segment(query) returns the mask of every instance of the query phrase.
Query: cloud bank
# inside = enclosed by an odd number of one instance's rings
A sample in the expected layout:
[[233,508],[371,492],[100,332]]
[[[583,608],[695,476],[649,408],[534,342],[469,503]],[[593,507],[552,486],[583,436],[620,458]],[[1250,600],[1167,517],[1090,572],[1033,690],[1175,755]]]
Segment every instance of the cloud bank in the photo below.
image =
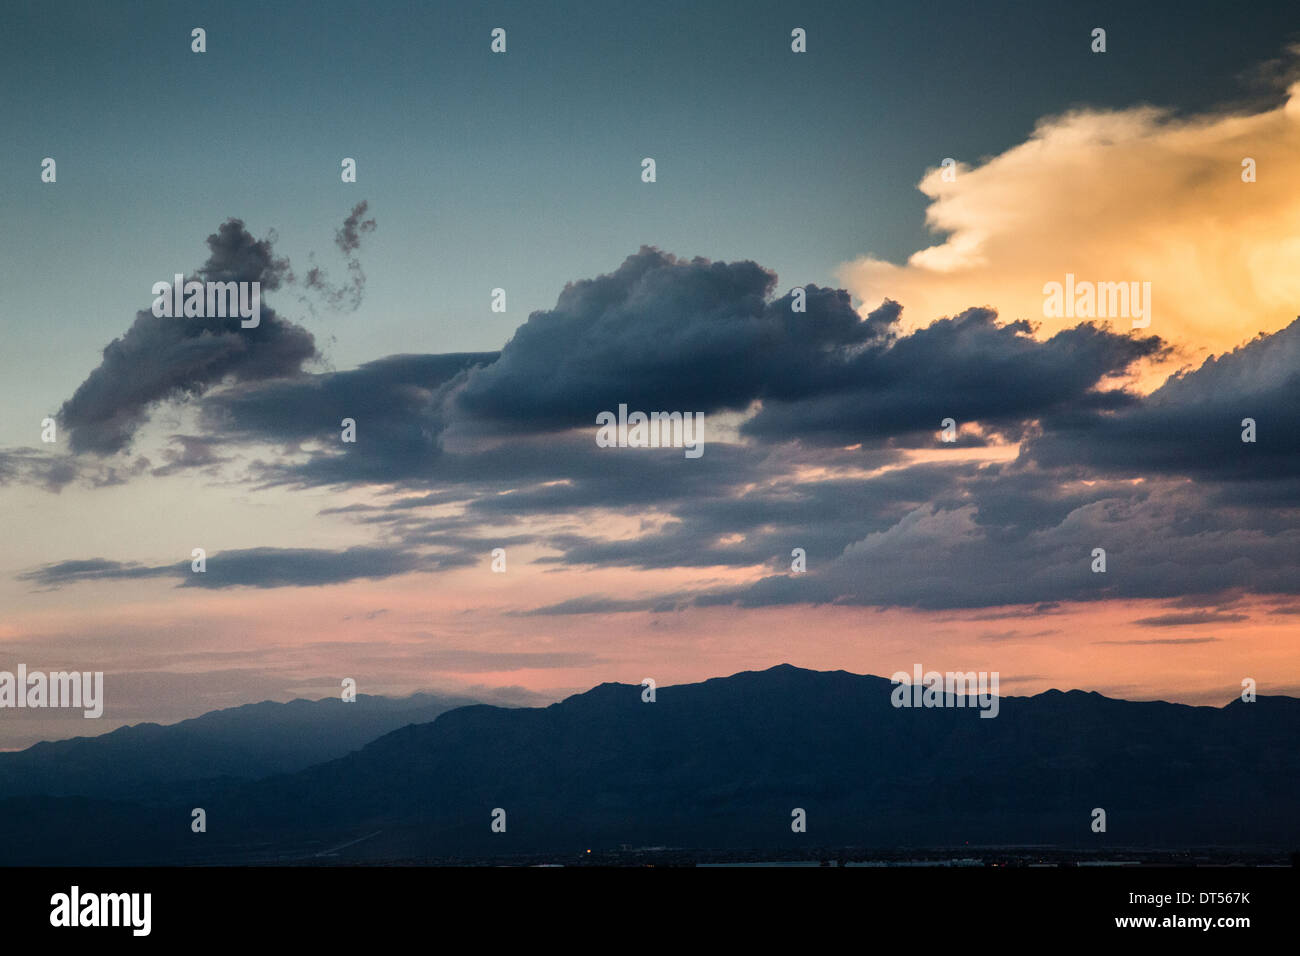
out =
[[[946,238],[899,265],[868,256],[841,267],[839,279],[871,309],[887,298],[905,302],[916,318],[953,314],[972,305],[986,305],[1009,317],[1042,321],[1048,334],[1070,321],[1043,317],[1043,285],[1070,273],[1089,281],[1151,281],[1153,321],[1147,330],[1197,356],[1231,349],[1263,331],[1273,332],[1292,322],[1300,299],[1300,189],[1300,83],[1294,84],[1283,104],[1266,111],[1181,118],[1148,106],[1116,111],[1078,110],[1041,121],[1027,141],[976,164],[958,166],[954,181],[944,181],[942,168],[929,170],[918,188],[930,199],[926,223]],[[1242,182],[1243,159],[1255,161],[1256,182]]]

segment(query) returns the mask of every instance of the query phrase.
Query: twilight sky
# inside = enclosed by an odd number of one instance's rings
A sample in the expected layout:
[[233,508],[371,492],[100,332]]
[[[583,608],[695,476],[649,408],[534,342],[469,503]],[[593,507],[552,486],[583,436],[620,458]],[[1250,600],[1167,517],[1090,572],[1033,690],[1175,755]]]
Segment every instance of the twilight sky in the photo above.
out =
[[[0,39],[5,229],[0,238],[0,510],[0,669],[105,670],[105,715],[0,711],[0,749],[264,699],[331,696],[349,676],[364,694],[440,690],[522,702],[550,700],[604,681],[678,683],[781,663],[886,675],[910,668],[999,670],[1004,694],[1076,687],[1118,696],[1223,704],[1252,676],[1263,693],[1300,693],[1300,134],[1300,19],[1291,5],[1094,4],[877,4],[797,3],[379,5],[17,4]],[[263,282],[263,322],[152,317],[150,287],[179,273]],[[1151,282],[1151,324],[1043,316],[1043,286],[1070,273],[1082,280]],[[705,413],[705,452],[597,447],[595,415],[619,407]],[[507,29],[507,53],[490,53],[491,28]],[[955,444],[938,439],[945,417],[962,424]],[[357,159],[357,183],[340,182],[341,158]],[[790,52],[792,28],[807,30],[808,53]],[[45,417],[58,417],[58,442],[41,443]],[[207,29],[207,53],[190,52],[194,26]],[[207,549],[207,573],[190,572],[194,547]],[[791,549],[807,551],[807,573],[791,573]],[[1107,52],[1089,51],[1095,26],[1107,29]],[[641,182],[642,157],[656,159],[657,182]],[[345,417],[357,420],[356,444],[339,441]],[[1090,571],[1095,547],[1107,549],[1107,573]],[[1257,420],[1258,441],[1240,441],[1244,417]],[[57,160],[57,182],[40,181],[45,156]],[[1256,160],[1257,182],[1242,182],[1242,158]],[[507,571],[492,572],[492,549],[505,548]],[[806,312],[792,310],[792,288],[806,288]],[[492,312],[492,289],[506,289],[506,312]]]

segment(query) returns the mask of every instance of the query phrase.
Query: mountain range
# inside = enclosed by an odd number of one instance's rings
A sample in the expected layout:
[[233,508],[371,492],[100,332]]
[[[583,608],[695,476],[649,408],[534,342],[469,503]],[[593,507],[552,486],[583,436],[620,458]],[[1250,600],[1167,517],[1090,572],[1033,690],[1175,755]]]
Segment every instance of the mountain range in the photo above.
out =
[[[91,762],[92,739],[62,783],[47,765],[43,772],[56,797],[13,796],[0,802],[0,845],[12,863],[180,863],[448,861],[642,847],[771,849],[774,853],[809,845],[875,848],[1036,844],[1094,850],[1116,847],[1254,846],[1284,851],[1300,846],[1299,699],[1271,696],[1214,707],[1118,700],[1076,690],[1002,699],[996,719],[983,719],[976,707],[895,708],[887,678],[782,666],[658,690],[650,703],[637,685],[606,683],[547,707],[514,709],[472,703],[402,726],[344,754],[252,780],[277,760],[293,762],[281,750],[262,748],[257,771],[240,774],[232,740],[226,758],[220,783],[169,782],[147,796],[77,795],[76,769]],[[359,699],[346,714],[321,708],[322,720],[361,719],[379,700]],[[206,813],[206,833],[191,832],[192,809]],[[148,738],[138,737],[138,766],[147,766]],[[792,829],[796,809],[805,811],[806,833]],[[1105,832],[1095,830],[1098,808],[1105,812]]]
[[339,696],[315,701],[299,699],[284,703],[267,701],[216,711],[170,725],[146,723],[123,727],[103,735],[39,743],[21,751],[0,753],[0,798],[18,796],[75,796],[155,802],[188,787],[199,789],[215,781],[236,782],[296,771],[344,755],[401,726],[431,721],[449,709],[476,702],[468,698],[416,694],[402,698],[362,695],[347,704]]

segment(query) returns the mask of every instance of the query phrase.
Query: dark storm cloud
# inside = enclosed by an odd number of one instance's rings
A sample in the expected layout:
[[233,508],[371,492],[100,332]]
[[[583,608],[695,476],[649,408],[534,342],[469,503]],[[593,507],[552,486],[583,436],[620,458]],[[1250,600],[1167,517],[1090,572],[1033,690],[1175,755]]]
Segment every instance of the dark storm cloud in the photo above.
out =
[[[365,364],[354,370],[302,376],[211,394],[204,402],[202,416],[206,430],[224,440],[294,443],[311,439],[333,444],[333,458],[328,450],[303,469],[303,480],[317,479],[324,483],[353,480],[397,482],[409,477],[427,476],[440,451],[440,435],[445,426],[443,403],[447,386],[470,368],[494,360],[497,352],[430,355],[394,355]],[[351,417],[356,423],[356,444],[340,442],[342,419]]]
[[389,483],[414,488],[468,488],[478,496],[470,506],[484,516],[495,513],[556,513],[575,508],[671,502],[693,494],[716,494],[722,488],[750,480],[767,455],[765,449],[711,442],[705,429],[706,454],[696,460],[685,459],[680,449],[635,449],[599,448],[594,441],[595,427],[586,433],[516,436],[504,440],[468,443],[452,450],[438,440],[444,421],[437,407],[420,419],[386,422],[384,434],[395,433],[400,440],[362,443],[362,419],[358,418],[358,443],[319,450],[306,463],[262,463],[256,473],[266,485],[342,485],[360,482]]
[[[792,293],[771,300],[777,277],[752,262],[726,263],[682,259],[645,247],[610,274],[566,285],[553,310],[533,314],[500,353],[389,357],[348,372],[309,376],[210,395],[203,406],[208,429],[231,439],[296,442],[311,438],[325,441],[307,462],[267,465],[258,473],[264,482],[304,485],[363,483],[419,484],[525,479],[538,450],[547,458],[546,468],[531,467],[536,479],[580,478],[589,464],[599,462],[596,476],[576,490],[556,486],[513,498],[504,508],[529,499],[541,507],[583,497],[592,504],[624,482],[648,483],[620,470],[656,469],[660,455],[591,456],[596,413],[627,404],[631,409],[697,411],[746,410],[757,399],[763,407],[741,430],[757,447],[795,441],[807,445],[897,440],[899,444],[937,444],[934,434],[945,416],[1015,436],[1035,417],[1062,406],[1114,410],[1139,400],[1127,391],[1098,389],[1099,381],[1161,351],[1159,339],[1128,337],[1085,324],[1038,343],[1024,321],[1001,325],[990,310],[975,309],[904,336],[897,325],[902,307],[889,301],[862,320],[843,291],[807,286],[807,312],[792,312]],[[673,482],[705,472],[724,451],[715,436],[704,459],[676,467]],[[331,437],[343,416],[358,420],[358,444],[343,448]],[[983,444],[986,439],[967,433],[951,449]],[[556,433],[580,428],[578,443]],[[532,446],[530,436],[555,436]]]
[[[317,353],[312,335],[306,330],[281,318],[263,302],[259,326],[241,329],[241,318],[155,317],[151,310],[141,310],[127,332],[104,348],[102,362],[63,405],[58,418],[68,432],[72,451],[108,455],[125,449],[153,405],[169,399],[197,395],[226,378],[248,382],[295,374]],[[196,275],[200,281],[260,282],[262,293],[278,288],[288,269],[288,261],[274,257],[270,241],[253,239],[240,220],[230,219],[208,238],[209,258]],[[167,268],[159,278],[170,282],[172,269]]]
[[[281,444],[295,453],[254,463],[252,472],[263,486],[385,485],[393,500],[325,510],[376,530],[397,547],[344,552],[237,551],[212,559],[207,576],[172,567],[185,586],[291,586],[473,564],[492,546],[526,544],[540,548],[539,565],[663,568],[766,568],[756,584],[631,598],[590,595],[536,610],[546,614],[668,611],[689,605],[829,604],[947,609],[1029,606],[1050,612],[1061,602],[1130,598],[1187,599],[1189,614],[1143,619],[1145,627],[1232,621],[1207,595],[1300,593],[1300,529],[1285,506],[1295,498],[1294,435],[1300,325],[1263,338],[1143,396],[1104,383],[1165,350],[1160,341],[1083,324],[1038,342],[1025,322],[999,323],[993,311],[974,308],[905,335],[893,302],[860,321],[844,292],[808,287],[808,312],[792,312],[790,294],[774,301],[775,276],[755,264],[682,260],[645,248],[611,274],[568,285],[552,311],[534,313],[500,353],[389,356],[350,371],[282,376],[205,394],[200,417],[207,442]],[[678,450],[600,448],[595,443],[595,413],[624,403],[636,409],[707,411],[703,458],[686,460]],[[943,417],[979,423],[983,434],[1025,440],[1016,461],[969,461],[933,436]],[[208,466],[217,446],[182,444],[161,470]],[[1232,453],[1256,460],[1225,464],[1208,453],[1223,442],[1211,414],[1232,419]],[[169,569],[71,568],[69,580],[153,575]],[[1239,445],[1240,418],[1254,416],[1271,444]],[[601,521],[610,512],[642,520],[639,534],[612,533]],[[735,443],[715,413],[754,410]],[[950,460],[908,461],[907,446],[956,452]],[[339,442],[342,418],[356,419],[357,443]],[[1089,570],[1095,546],[1108,551],[1107,574]],[[1249,496],[1234,495],[1227,479],[1254,477]],[[793,548],[805,549],[807,573],[789,573]],[[55,565],[30,579],[55,584],[62,576]]]
[[217,233],[210,235],[206,241],[210,250],[209,258],[198,271],[198,276],[205,281],[260,281],[264,289],[278,289],[282,280],[291,275],[287,258],[275,257],[272,247],[274,237],[258,240],[249,233],[241,219],[230,218],[220,226]]
[[599,448],[589,436],[563,437],[509,443],[482,451],[449,457],[440,476],[452,481],[492,483],[509,483],[513,486],[504,494],[482,494],[469,504],[468,511],[480,517],[561,514],[584,508],[631,508],[637,511],[674,507],[690,499],[725,495],[739,484],[754,480],[767,470],[768,457],[763,450],[724,444],[709,445],[701,459],[686,460],[678,450]]
[[792,312],[792,292],[770,301],[777,277],[751,261],[731,263],[681,259],[646,246],[612,273],[566,285],[553,310],[533,313],[504,348],[497,363],[472,373],[457,400],[460,409],[489,421],[531,428],[564,428],[591,425],[597,413],[627,402],[630,408],[704,411],[745,408],[754,398],[791,398],[838,387],[853,350],[887,335],[899,308],[890,302],[864,321],[855,312],[846,291],[806,287],[806,313]]
[[[768,554],[776,572],[749,586],[705,589],[692,595],[677,593],[606,606],[597,595],[539,609],[539,613],[556,614],[649,610],[656,603],[758,607],[793,604],[900,606],[934,610],[1032,605],[1025,617],[1053,612],[1059,602],[1113,599],[1181,599],[1189,595],[1300,594],[1300,533],[1293,521],[1268,510],[1254,522],[1235,512],[1207,507],[1206,490],[1177,481],[1143,483],[1097,482],[1086,490],[1065,490],[1057,513],[1039,476],[1016,475],[1010,465],[1000,468],[1008,485],[998,496],[1026,487],[1043,500],[1043,518],[1025,522],[1010,513],[981,517],[982,496],[999,481],[983,473],[951,475],[951,486],[934,491],[929,502],[893,515],[883,495],[874,528],[870,506],[863,507],[874,481],[865,481],[858,499],[799,524],[698,521],[699,513],[727,511],[727,502],[691,502],[695,523],[673,523],[630,540],[561,537],[548,542],[563,548],[564,561],[654,567],[757,564]],[[1144,619],[1138,623],[1152,627],[1236,622],[1246,615],[1199,610]],[[788,550],[795,545],[807,548],[807,572],[792,575]],[[1106,547],[1108,572],[1092,573],[1092,548]],[[742,542],[722,541],[722,529],[747,536]],[[684,520],[686,505],[673,513]]]
[[[797,448],[766,451],[726,445],[696,461],[599,449],[585,440],[567,438],[514,444],[480,454],[451,456],[439,462],[439,476],[465,482],[465,507],[455,514],[421,515],[420,507],[449,503],[446,494],[401,498],[386,506],[347,510],[359,524],[383,527],[386,539],[399,540],[410,547],[434,545],[470,551],[515,543],[535,543],[559,554],[535,558],[537,564],[620,566],[646,568],[771,565],[788,564],[792,540],[819,558],[829,558],[866,533],[887,528],[913,507],[952,487],[960,476],[974,473],[976,466],[919,465],[889,472],[870,482],[850,477],[803,482],[790,478],[790,470],[804,459]],[[600,522],[589,522],[589,532],[542,533],[526,523],[537,517],[562,518],[608,509],[642,514],[642,532],[634,537],[610,540],[602,535]],[[482,528],[497,529],[485,537]]]
[[993,311],[975,308],[904,336],[899,330],[900,305],[888,301],[862,321],[845,291],[806,286],[806,312],[793,312],[793,292],[771,300],[777,276],[752,262],[728,263],[682,259],[645,247],[611,274],[567,285],[553,310],[534,313],[504,348],[498,361],[472,373],[456,398],[458,408],[487,420],[531,429],[585,426],[598,412],[625,403],[632,409],[741,410],[760,399],[764,408],[744,428],[744,434],[762,438],[849,442],[936,431],[943,417],[986,423],[1017,436],[1024,421],[1063,405],[1111,409],[1133,403],[1134,395],[1118,390],[1096,391],[1100,381],[1164,350],[1159,338],[1122,335],[1084,324],[1039,342],[1026,321],[998,325]]
[[1148,489],[1128,482],[1098,480],[1078,481],[1076,476],[1022,466],[1018,462],[982,467],[972,467],[950,491],[937,491],[931,502],[939,510],[955,510],[967,506],[972,506],[972,522],[983,532],[998,540],[1012,540],[1058,526],[1078,509],[1103,500],[1125,501],[1146,499]]
[[[1000,325],[993,310],[975,308],[846,357],[844,371],[836,388],[800,401],[770,401],[743,427],[743,434],[766,439],[796,438],[837,443],[929,436],[939,430],[942,419],[951,417],[959,424],[975,421],[1012,439],[1020,437],[1025,422],[1054,409],[1065,407],[1113,410],[1135,404],[1137,396],[1121,390],[1097,391],[1097,386],[1105,377],[1121,373],[1137,362],[1163,353],[1163,346],[1157,337],[1135,338],[1087,324],[1059,332],[1043,342],[1031,337],[1032,326],[1023,320]],[[920,443],[933,445],[932,437]]]
[[[1242,528],[1230,512],[1206,512],[1204,492],[1179,481],[1135,487],[1127,496],[1103,489],[1095,501],[1076,507],[1058,523],[1021,535],[1007,535],[976,522],[976,505],[945,509],[930,504],[914,510],[890,528],[864,537],[826,564],[809,563],[808,573],[771,575],[751,586],[709,595],[699,603],[757,606],[798,603],[918,607],[931,610],[1029,604],[1044,601],[1087,601],[1120,598],[1175,598],[1189,594],[1212,595],[1236,588],[1259,594],[1293,594],[1300,590],[1300,527]],[[1107,573],[1091,572],[1093,547],[1107,550]]]
[[853,478],[798,482],[775,474],[770,484],[741,494],[691,496],[673,505],[671,521],[632,538],[605,539],[592,535],[565,534],[546,537],[545,544],[560,551],[560,556],[538,558],[539,563],[650,568],[766,565],[789,568],[792,548],[800,546],[813,564],[833,560],[849,545],[869,534],[889,528],[915,507],[955,488],[962,476],[975,471],[975,466],[918,465],[889,472],[869,481]]
[[[1207,481],[1254,483],[1249,493],[1231,492],[1240,498],[1257,499],[1264,495],[1274,504],[1300,505],[1300,358],[1300,318],[1275,334],[1263,335],[1228,354],[1210,358],[1197,370],[1173,377],[1140,402],[1104,415],[1091,410],[1051,412],[1043,420],[1044,433],[1032,439],[1022,454],[1046,467],[1077,466],[1096,474],[1131,475],[1165,474],[1187,476]],[[1242,442],[1242,421],[1248,417],[1256,421],[1256,443]]]
[[153,578],[175,578],[180,586],[208,588],[249,587],[264,588],[321,586],[363,579],[382,579],[414,571],[430,571],[463,566],[478,559],[474,556],[461,554],[428,556],[401,549],[357,546],[343,550],[259,548],[226,551],[207,556],[205,573],[194,572],[188,560],[169,565],[149,566],[97,559],[59,562],[20,574],[17,578],[50,588],[87,581]]

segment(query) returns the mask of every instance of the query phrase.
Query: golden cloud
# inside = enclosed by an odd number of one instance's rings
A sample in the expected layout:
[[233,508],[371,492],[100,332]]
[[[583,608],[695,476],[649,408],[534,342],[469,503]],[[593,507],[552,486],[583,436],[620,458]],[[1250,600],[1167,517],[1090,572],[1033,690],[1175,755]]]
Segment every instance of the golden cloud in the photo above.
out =
[[[1028,140],[978,165],[930,169],[918,185],[931,200],[926,223],[947,239],[912,255],[904,266],[868,257],[841,266],[839,280],[862,301],[864,314],[888,297],[904,304],[904,323],[912,328],[975,305],[995,308],[1004,320],[1024,318],[1040,324],[1040,337],[1077,324],[1079,317],[1044,315],[1047,283],[1065,283],[1068,273],[1079,283],[1150,283],[1150,325],[1136,334],[1156,334],[1178,347],[1183,361],[1226,351],[1264,332],[1276,331],[1300,315],[1300,84],[1296,82],[1282,105],[1259,113],[1225,112],[1182,119],[1148,105],[1118,111],[1080,110],[1041,120]],[[1131,318],[1100,315],[1122,331],[1133,327]],[[1255,182],[1244,181],[1245,160],[1254,160]]]

